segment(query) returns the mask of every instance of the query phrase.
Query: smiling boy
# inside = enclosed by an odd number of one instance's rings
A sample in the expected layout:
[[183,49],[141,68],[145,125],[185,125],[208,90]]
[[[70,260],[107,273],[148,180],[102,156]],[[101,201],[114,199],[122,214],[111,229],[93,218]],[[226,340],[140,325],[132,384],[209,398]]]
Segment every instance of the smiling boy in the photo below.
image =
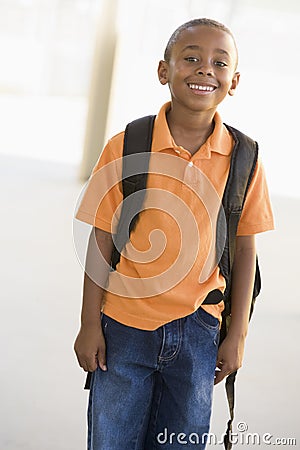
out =
[[[209,188],[203,188],[207,179],[220,200],[225,189],[234,141],[217,112],[217,108],[227,95],[234,95],[241,75],[237,72],[238,54],[233,34],[223,25],[210,19],[197,19],[184,24],[175,31],[168,42],[163,59],[158,65],[159,83],[170,86],[171,102],[163,106],[155,120],[151,155],[160,162],[152,165],[148,176],[146,205],[130,237],[133,246],[144,252],[148,249],[150,240],[154,249],[160,238],[149,238],[157,230],[162,230],[167,242],[162,253],[150,261],[129,260],[130,247],[126,246],[115,273],[109,273],[106,266],[96,268],[108,282],[104,290],[85,273],[81,327],[75,343],[75,349],[80,366],[86,371],[93,372],[88,413],[88,450],[138,450],[196,448],[204,449],[210,422],[213,386],[240,367],[242,362],[255,274],[255,234],[273,229],[273,219],[263,167],[259,159],[256,166],[237,231],[232,287],[232,317],[227,337],[218,349],[219,327],[224,303],[210,304],[203,303],[212,290],[225,291],[225,281],[216,263],[202,281],[199,277],[209,256],[210,222],[206,216],[212,194],[208,195]],[[101,169],[122,157],[124,132],[109,140],[96,166],[76,216],[76,218],[94,226],[96,241],[105,260],[109,263],[112,250],[112,223],[115,212],[122,199],[120,183],[110,190],[99,206],[94,192],[97,174],[102,173],[99,183],[110,184],[109,176]],[[179,216],[180,227],[173,223],[176,212],[171,212],[172,201],[163,203],[163,194],[155,196],[158,189],[189,206],[201,241],[197,248],[192,235],[192,221],[188,222],[188,214]],[[161,277],[176,260],[179,251],[185,274],[166,289],[162,288]],[[119,292],[115,288],[115,277],[124,273],[128,280]],[[191,187],[200,183],[207,196],[198,198]],[[140,279],[142,287],[135,289],[130,279]],[[194,251],[193,263],[186,269],[184,264],[189,258]],[[151,190],[159,206],[155,209],[151,203]],[[184,245],[180,244],[186,233],[186,221],[189,236]],[[93,245],[90,241],[87,259],[88,266]],[[176,174],[176,180],[171,180],[170,169]]]

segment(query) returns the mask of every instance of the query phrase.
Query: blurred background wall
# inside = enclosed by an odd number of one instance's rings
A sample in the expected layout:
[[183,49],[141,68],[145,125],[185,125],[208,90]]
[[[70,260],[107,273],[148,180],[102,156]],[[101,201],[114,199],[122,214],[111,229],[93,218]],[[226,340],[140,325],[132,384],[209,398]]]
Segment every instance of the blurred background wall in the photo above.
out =
[[[295,0],[0,0],[0,158],[1,288],[0,343],[2,356],[0,394],[0,449],[7,450],[80,450],[85,448],[87,395],[83,391],[84,375],[78,367],[72,347],[78,328],[83,273],[75,255],[72,239],[72,220],[75,206],[83,183],[108,137],[124,129],[127,122],[141,115],[155,113],[169,97],[168,89],[157,82],[156,68],[168,38],[178,25],[194,17],[206,16],[222,21],[233,30],[239,47],[241,80],[236,96],[226,99],[220,110],[225,121],[239,128],[259,141],[271,193],[276,222],[276,232],[258,236],[258,247],[263,274],[263,290],[249,334],[244,366],[239,375],[236,421],[246,421],[250,432],[270,433],[275,437],[296,437],[300,443],[298,420],[299,390],[298,333],[300,313],[300,299],[297,287],[300,211],[298,116],[299,93],[300,3]],[[227,414],[223,389],[222,385],[216,389],[212,430],[220,436],[224,429]],[[253,448],[268,448],[264,444]]]

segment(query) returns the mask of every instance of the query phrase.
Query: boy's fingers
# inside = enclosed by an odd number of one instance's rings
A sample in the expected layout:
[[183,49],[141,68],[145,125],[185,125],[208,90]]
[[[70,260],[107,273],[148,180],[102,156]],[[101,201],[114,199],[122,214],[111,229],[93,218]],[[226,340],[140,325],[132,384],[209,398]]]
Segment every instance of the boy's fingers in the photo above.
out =
[[215,372],[215,376],[214,383],[215,385],[222,381],[226,376],[226,374],[223,374],[222,371],[217,371]]
[[83,370],[87,372],[92,372],[96,370],[97,366],[97,364],[95,360],[95,357],[86,357],[86,358],[82,360],[81,364],[80,364]]
[[217,368],[220,370],[222,370],[224,364],[222,360],[219,360],[217,363]]
[[100,370],[107,371],[106,360],[105,351],[101,351],[101,352],[99,351],[97,356],[98,360],[99,367],[102,369]]
[[225,364],[221,361],[220,360],[217,364],[216,368],[215,375],[214,383],[215,385],[222,381],[223,379],[231,373],[226,364],[225,362]]
[[92,356],[80,354],[82,355],[76,355],[80,367],[86,372],[92,372],[96,370],[97,368],[97,357],[95,354],[91,355]]
[[78,363],[81,368],[85,371],[88,371],[88,368],[86,360],[81,356],[76,354]]
[[80,366],[84,371],[89,372],[93,372],[97,369],[98,365],[103,371],[107,371],[106,362],[106,346],[104,338],[101,333],[100,338],[97,336],[98,343],[95,338],[91,340],[90,336],[83,336],[79,335],[75,343],[74,348],[78,362]]

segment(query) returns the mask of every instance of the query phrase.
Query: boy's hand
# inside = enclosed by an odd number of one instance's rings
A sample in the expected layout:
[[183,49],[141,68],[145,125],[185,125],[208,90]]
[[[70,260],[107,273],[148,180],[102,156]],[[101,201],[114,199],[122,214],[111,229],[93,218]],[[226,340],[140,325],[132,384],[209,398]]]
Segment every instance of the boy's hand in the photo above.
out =
[[104,371],[108,370],[107,369],[106,362],[106,348],[105,339],[102,331],[101,324],[97,325],[89,326],[82,325],[75,342],[74,348],[80,367],[82,367],[84,371],[92,372],[96,370],[98,366]]
[[228,334],[222,343],[219,348],[217,359],[217,369],[215,373],[215,379],[214,384],[217,384],[221,381],[227,376],[239,369],[242,365],[243,356],[244,352],[245,338],[237,339],[238,338],[233,338]]

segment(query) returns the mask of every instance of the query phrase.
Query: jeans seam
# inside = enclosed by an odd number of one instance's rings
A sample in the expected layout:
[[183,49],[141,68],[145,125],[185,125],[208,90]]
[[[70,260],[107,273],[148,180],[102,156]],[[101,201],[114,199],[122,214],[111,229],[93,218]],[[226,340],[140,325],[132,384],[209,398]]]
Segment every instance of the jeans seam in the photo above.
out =
[[[144,422],[145,418],[147,414],[147,410],[146,408],[140,425],[139,430],[136,436],[136,440],[134,450],[140,450],[137,446],[139,443],[139,435],[140,431],[144,428],[142,426]],[[152,400],[154,389],[154,379],[152,375],[152,391],[151,402],[152,404]],[[151,403],[149,406],[149,407],[151,411]]]
[[157,403],[157,406],[155,410],[155,412],[152,423],[151,424],[151,428],[153,428],[149,431],[154,433],[152,433],[152,437],[151,441],[153,438],[152,445],[152,449],[150,450],[155,450],[157,449],[156,440],[157,424],[158,414],[162,396],[162,387],[159,392],[159,396],[156,405]]
[[170,361],[175,358],[180,350],[181,346],[182,336],[182,331],[181,320],[179,320],[178,323],[178,343],[175,350],[172,354],[172,355],[165,357],[161,356],[162,354],[163,349],[165,341],[165,331],[163,327],[163,342],[160,353],[158,357],[158,361],[161,362],[166,362]]
[[165,329],[163,325],[162,330],[162,334],[163,334],[162,338],[162,342],[160,352],[158,356],[158,360],[159,362],[162,357],[162,355],[161,357],[164,348],[165,340]]

